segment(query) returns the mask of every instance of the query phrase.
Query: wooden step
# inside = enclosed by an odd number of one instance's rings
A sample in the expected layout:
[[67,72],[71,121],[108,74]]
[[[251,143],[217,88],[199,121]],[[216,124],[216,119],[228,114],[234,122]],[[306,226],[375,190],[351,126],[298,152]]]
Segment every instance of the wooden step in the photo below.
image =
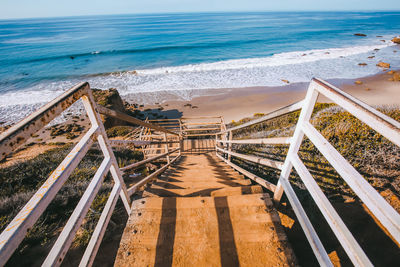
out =
[[263,190],[261,186],[259,185],[252,185],[254,186],[250,186],[230,187],[224,188],[211,192],[211,196],[231,196],[235,195],[252,194],[263,193]]
[[167,189],[160,187],[155,187],[151,186],[153,187],[147,188],[145,189],[143,193],[143,197],[191,197],[206,196],[210,196],[212,192],[223,188],[223,186],[217,187],[198,188],[180,189]]
[[157,181],[153,183],[152,187],[155,188],[175,189],[202,188],[214,188],[219,187],[240,186],[251,185],[251,180],[245,179],[241,180],[214,180],[206,181],[202,180],[198,181],[194,181],[186,182],[188,181],[177,182],[161,181],[159,182]]
[[131,215],[125,228],[117,255],[115,266],[248,266],[296,266],[296,260],[283,231],[278,214],[274,209],[268,194],[243,195],[211,197],[147,198],[134,201],[132,207]]
[[180,182],[195,182],[204,181],[202,182],[209,181],[218,181],[227,180],[225,181],[234,180],[247,180],[243,177],[245,176],[227,175],[215,175],[204,177],[186,176],[182,176],[178,174],[163,174],[165,175],[160,175],[157,179],[161,181]]

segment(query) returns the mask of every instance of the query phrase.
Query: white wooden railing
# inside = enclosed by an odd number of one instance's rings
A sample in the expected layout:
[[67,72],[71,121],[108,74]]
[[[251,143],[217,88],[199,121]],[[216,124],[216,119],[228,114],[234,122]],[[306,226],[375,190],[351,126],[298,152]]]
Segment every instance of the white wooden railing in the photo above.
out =
[[[372,266],[372,264],[314,179],[298,155],[298,152],[304,136],[308,137],[315,146],[330,163],[367,207],[381,224],[399,244],[400,242],[400,215],[395,210],[357,171],[310,123],[310,119],[319,94],[323,95],[346,110],[399,147],[400,145],[400,123],[335,87],[320,79],[312,79],[307,94],[304,100],[271,113],[250,122],[220,132],[217,136],[216,148],[218,157],[237,170],[274,193],[274,200],[279,202],[284,191],[321,266],[333,266],[327,253],[289,181],[289,175],[294,167],[309,192],[352,262],[357,266]],[[233,132],[277,117],[295,111],[301,109],[300,115],[293,136],[273,138],[232,140]],[[284,163],[255,156],[233,152],[231,144],[289,144],[289,149]],[[240,159],[280,170],[280,178],[276,185],[242,168],[231,162],[231,157],[235,157]]]
[[[80,266],[91,266],[94,260],[117,201],[120,196],[129,216],[131,208],[131,201],[130,197],[136,190],[150,181],[165,170],[180,157],[180,153],[170,162],[169,156],[178,151],[181,147],[166,152],[156,157],[138,162],[120,169],[118,165],[100,117],[100,113],[166,134],[179,135],[160,126],[139,120],[120,112],[96,105],[90,87],[88,83],[82,83],[70,89],[0,135],[0,160],[5,158],[28,140],[30,136],[41,129],[75,102],[81,99],[91,123],[91,127],[28,202],[20,211],[0,235],[0,266],[4,266],[32,227],[43,213],[92,145],[97,141],[104,156],[104,159],[92,179],[45,260],[42,266],[59,266],[62,262],[95,197],[100,189],[106,175],[110,172],[114,181],[114,185],[87,247],[81,260]],[[131,170],[162,157],[169,158],[166,164],[128,189],[125,184],[122,175],[123,171]],[[128,144],[138,146],[157,143],[150,140],[143,141],[137,140],[114,140],[114,144]],[[165,141],[164,144],[174,143]]]

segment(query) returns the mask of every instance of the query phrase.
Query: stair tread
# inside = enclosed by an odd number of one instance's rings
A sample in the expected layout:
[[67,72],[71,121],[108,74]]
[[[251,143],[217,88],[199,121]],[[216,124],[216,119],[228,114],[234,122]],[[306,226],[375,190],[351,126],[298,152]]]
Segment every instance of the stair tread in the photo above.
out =
[[[136,265],[143,266],[169,262],[176,266],[221,266],[221,262],[230,261],[232,265],[255,266],[272,266],[278,262],[283,266],[293,266],[295,258],[287,243],[286,237],[279,225],[279,217],[272,207],[272,202],[268,194],[253,194],[247,195],[220,197],[189,197],[167,198],[151,198],[133,201],[132,212],[123,235],[115,266],[123,266]],[[254,258],[258,258],[255,265]]]
[[263,193],[263,188],[258,185],[251,185],[251,180],[246,179],[211,153],[207,154],[184,155],[178,163],[156,179],[150,186],[146,186],[141,199],[133,200],[130,216],[122,237],[116,260],[115,266],[257,266],[296,266],[296,259],[289,245],[277,212],[274,208],[269,194]]

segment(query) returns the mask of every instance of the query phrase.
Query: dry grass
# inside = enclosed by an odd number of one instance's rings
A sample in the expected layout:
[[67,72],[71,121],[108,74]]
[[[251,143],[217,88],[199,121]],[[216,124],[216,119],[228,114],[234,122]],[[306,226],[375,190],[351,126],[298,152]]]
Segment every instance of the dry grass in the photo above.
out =
[[[43,255],[47,255],[42,251],[47,251],[65,224],[79,200],[83,194],[95,173],[103,158],[101,151],[94,148],[89,151],[50,204],[33,228],[29,232],[27,236],[8,263],[10,265],[21,265],[20,260],[30,254],[35,254],[35,260],[31,259],[31,263],[42,260]],[[0,232],[4,229],[37,190],[39,188],[72,148],[71,144],[50,150],[30,160],[0,169]],[[108,175],[105,180],[94,201],[77,236],[74,241],[73,247],[83,247],[87,244],[106,201],[113,184],[112,178]],[[138,152],[125,149],[115,150],[115,154],[119,165],[122,166],[133,163],[142,159],[142,154]],[[122,207],[118,207],[114,213],[123,213]],[[37,250],[41,251],[36,253],[31,252]]]
[[[333,104],[316,104],[311,122],[322,134],[378,191],[383,191],[389,188],[395,195],[400,196],[400,148],[395,145],[343,109]],[[333,198],[344,199],[355,196],[343,180],[309,140],[305,138],[300,149],[299,155],[327,195]],[[274,119],[270,121],[249,127],[236,133],[234,138],[239,139],[285,136],[292,136],[299,113],[295,112]],[[233,148],[243,153],[256,155],[280,161],[284,161],[288,149],[288,145],[234,145]],[[280,172],[270,168],[263,168],[251,163],[237,160],[237,162],[276,183]],[[380,111],[393,118],[400,121],[400,108],[396,106],[378,106]],[[304,188],[298,176],[292,173],[291,178],[293,182],[299,189]],[[241,122],[250,120],[246,119]]]

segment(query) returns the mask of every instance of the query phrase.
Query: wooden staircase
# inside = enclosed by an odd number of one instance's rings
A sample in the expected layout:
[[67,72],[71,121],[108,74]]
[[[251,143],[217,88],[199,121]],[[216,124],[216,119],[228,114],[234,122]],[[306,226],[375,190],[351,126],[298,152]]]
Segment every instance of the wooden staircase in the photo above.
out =
[[296,266],[296,260],[282,228],[279,217],[268,194],[264,194],[261,187],[252,185],[250,180],[246,179],[215,156],[215,152],[190,155],[183,155],[179,161],[144,190],[141,199],[135,200],[132,204],[131,214],[124,232],[114,266],[253,266]]

